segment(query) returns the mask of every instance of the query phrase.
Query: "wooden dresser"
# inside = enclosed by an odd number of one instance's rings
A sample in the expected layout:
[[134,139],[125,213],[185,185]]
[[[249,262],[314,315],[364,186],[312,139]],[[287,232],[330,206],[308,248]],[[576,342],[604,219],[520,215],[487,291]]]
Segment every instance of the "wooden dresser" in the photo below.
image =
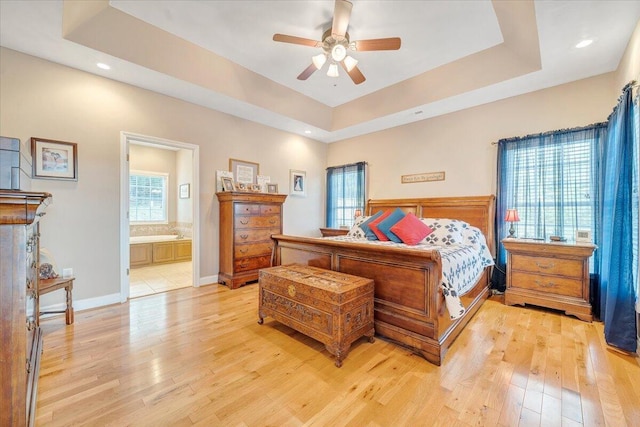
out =
[[34,426],[36,404],[37,386],[42,348],[42,334],[38,324],[37,299],[39,256],[39,221],[51,199],[51,194],[4,190],[0,192],[0,246],[2,253],[0,260],[0,334],[1,338],[0,355],[0,426]]
[[507,238],[502,241],[507,252],[507,287],[505,293],[505,304],[509,305],[520,304],[531,304],[565,311],[566,314],[573,315],[585,321],[592,321],[592,307],[590,301],[589,272],[589,259],[596,247],[595,245],[588,243],[575,244],[562,242],[549,242],[521,239],[513,239]]
[[270,235],[282,233],[282,206],[287,196],[278,194],[233,192],[221,192],[217,194],[220,206],[219,271],[218,282],[227,285],[231,290],[250,282],[258,280],[258,269],[270,267],[273,244]]

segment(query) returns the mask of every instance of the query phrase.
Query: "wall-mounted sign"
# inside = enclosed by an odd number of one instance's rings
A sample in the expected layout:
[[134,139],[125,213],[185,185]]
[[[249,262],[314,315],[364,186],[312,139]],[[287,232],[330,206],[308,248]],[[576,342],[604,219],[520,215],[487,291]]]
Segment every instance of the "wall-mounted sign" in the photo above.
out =
[[424,182],[437,181],[441,181],[445,180],[445,171],[439,172],[433,172],[416,174],[406,175],[401,175],[401,183],[411,183]]

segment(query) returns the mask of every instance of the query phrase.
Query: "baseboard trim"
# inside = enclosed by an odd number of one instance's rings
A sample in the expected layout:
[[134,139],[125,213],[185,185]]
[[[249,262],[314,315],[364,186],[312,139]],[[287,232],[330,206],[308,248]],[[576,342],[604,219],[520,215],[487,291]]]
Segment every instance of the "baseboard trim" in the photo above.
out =
[[219,283],[218,282],[218,275],[214,275],[210,276],[202,277],[199,280],[199,286],[215,284]]

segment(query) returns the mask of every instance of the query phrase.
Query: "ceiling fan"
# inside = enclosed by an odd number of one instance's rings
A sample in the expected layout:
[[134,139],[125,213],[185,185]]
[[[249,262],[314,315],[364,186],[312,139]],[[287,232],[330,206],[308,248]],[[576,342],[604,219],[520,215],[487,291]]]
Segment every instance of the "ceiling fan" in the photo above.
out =
[[399,37],[351,41],[347,30],[353,4],[346,0],[335,0],[334,14],[331,28],[324,32],[321,41],[281,34],[274,34],[273,41],[296,44],[313,47],[322,48],[323,52],[312,57],[312,63],[297,78],[301,80],[306,80],[317,70],[321,69],[328,58],[331,62],[327,74],[331,77],[338,77],[338,62],[342,66],[355,84],[360,84],[365,81],[365,77],[357,66],[358,61],[352,57],[347,55],[347,50],[362,51],[395,50],[400,49],[401,41]]

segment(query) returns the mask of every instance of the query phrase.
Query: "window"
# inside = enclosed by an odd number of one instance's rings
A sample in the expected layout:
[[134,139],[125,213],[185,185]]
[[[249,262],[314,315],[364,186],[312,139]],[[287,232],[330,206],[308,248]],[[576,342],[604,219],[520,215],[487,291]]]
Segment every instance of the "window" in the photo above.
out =
[[165,223],[168,221],[167,208],[167,188],[168,174],[163,174],[150,172],[132,171],[130,174],[130,198],[129,202],[130,214],[130,222],[160,222]]
[[366,162],[360,162],[352,164],[327,168],[327,192],[326,215],[326,226],[331,228],[350,227],[354,224],[356,209],[363,213],[366,201]]
[[[574,240],[576,230],[591,230],[596,244],[598,229],[600,186],[599,173],[601,151],[606,133],[606,123],[578,129],[558,131],[500,141],[498,159],[498,203],[497,207],[498,241],[505,237],[510,224],[504,221],[506,209],[517,208],[520,220],[515,226],[517,237],[547,239],[552,235],[562,236],[568,240]],[[506,256],[503,246],[499,243],[498,264],[503,266]]]

